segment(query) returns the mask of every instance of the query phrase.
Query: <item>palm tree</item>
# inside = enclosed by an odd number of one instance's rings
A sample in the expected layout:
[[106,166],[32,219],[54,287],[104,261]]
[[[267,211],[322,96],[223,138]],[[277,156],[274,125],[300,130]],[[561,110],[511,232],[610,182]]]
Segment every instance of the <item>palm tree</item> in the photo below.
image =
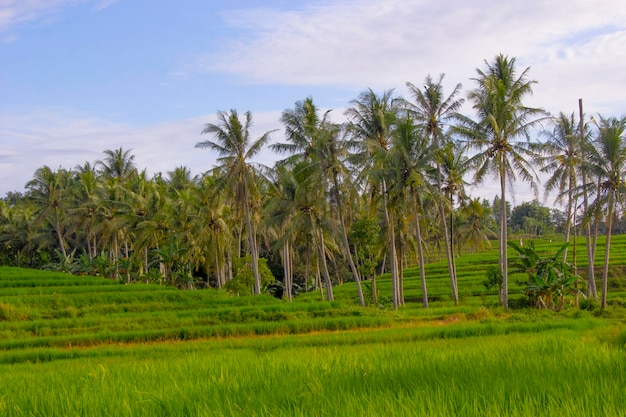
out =
[[349,121],[348,129],[354,139],[353,146],[357,148],[357,152],[354,156],[354,161],[360,168],[360,177],[367,181],[367,185],[374,200],[382,199],[381,207],[383,211],[388,234],[389,252],[392,275],[392,296],[395,309],[403,302],[400,298],[398,260],[396,246],[396,236],[395,223],[389,202],[390,182],[393,178],[395,173],[392,163],[393,128],[397,118],[398,101],[393,97],[391,90],[385,92],[380,96],[369,89],[360,94],[357,99],[353,100],[350,107],[346,111]]
[[410,203],[415,231],[415,242],[417,249],[424,308],[428,308],[428,300],[425,270],[425,259],[423,251],[423,240],[421,226],[421,213],[423,209],[422,200],[434,193],[429,183],[428,174],[431,170],[432,154],[434,147],[428,145],[428,137],[421,134],[420,130],[414,123],[412,118],[408,116],[398,119],[394,133],[394,141],[393,152],[396,159],[393,165],[397,169],[396,173],[397,177],[394,188],[390,189],[399,199],[403,200],[406,192],[410,198]]
[[73,213],[77,218],[77,225],[85,232],[85,239],[86,251],[90,260],[93,260],[97,253],[97,237],[95,231],[98,219],[98,208],[101,202],[99,194],[99,180],[95,168],[89,163],[85,163],[84,165],[75,167],[75,187],[73,187],[72,204],[72,209]]
[[[340,132],[340,127],[331,123],[328,119],[329,111],[324,112],[322,116],[310,97],[302,101],[297,102],[294,108],[285,110],[281,117],[281,121],[284,125],[288,143],[280,143],[272,145],[272,149],[280,153],[289,152],[292,156],[278,164],[292,164],[302,161],[312,164],[320,176],[320,182],[312,184],[316,187],[321,187],[325,191],[330,188],[331,199],[336,207],[336,214],[339,220],[343,247],[343,254],[348,262],[356,284],[360,305],[365,306],[360,277],[350,250],[343,206],[343,199],[340,192],[340,175],[345,172],[338,155],[344,151],[339,145],[338,136]],[[325,186],[328,181],[333,185],[330,187]]]
[[51,222],[54,228],[60,249],[64,259],[67,259],[67,254],[65,238],[61,229],[61,220],[64,203],[64,194],[69,177],[69,173],[65,169],[60,169],[56,171],[51,170],[48,166],[43,166],[35,171],[34,178],[26,184],[28,195],[37,205],[39,209],[38,222],[50,215],[52,216]]
[[514,183],[518,176],[536,190],[537,175],[529,163],[537,157],[535,146],[529,141],[532,131],[544,118],[545,112],[541,109],[524,106],[523,100],[532,93],[532,87],[536,82],[528,79],[528,67],[518,77],[515,66],[515,58],[499,55],[490,63],[485,60],[486,70],[477,69],[478,77],[473,79],[477,85],[468,95],[478,116],[478,121],[459,115],[458,124],[455,128],[456,132],[467,139],[469,149],[478,152],[470,158],[470,164],[475,167],[474,178],[476,182],[482,182],[487,174],[493,174],[499,179],[501,204],[500,210],[499,259],[500,268],[503,278],[503,306],[508,309],[508,272],[507,249],[506,182]]
[[276,246],[281,255],[283,266],[285,291],[288,301],[292,302],[293,276],[293,267],[295,234],[298,227],[296,219],[298,209],[296,202],[297,185],[292,171],[283,165],[279,165],[271,172],[272,177],[264,205],[264,217],[267,225],[267,229],[275,230],[277,235]]
[[197,245],[204,248],[206,258],[204,264],[207,269],[207,276],[209,265],[214,267],[217,288],[220,288],[226,284],[227,279],[226,268],[227,264],[226,259],[231,256],[229,249],[232,242],[229,218],[231,213],[229,206],[226,204],[223,193],[217,192],[215,184],[216,182],[214,177],[210,175],[205,175],[200,179],[198,187],[195,190],[198,195],[199,213],[196,228],[198,230],[197,237],[198,240]]
[[440,192],[446,204],[449,205],[449,224],[450,244],[453,255],[452,258],[452,264],[455,276],[456,278],[456,268],[454,252],[455,252],[455,241],[454,237],[456,236],[455,227],[456,223],[454,206],[456,197],[458,205],[462,206],[465,201],[468,197],[465,191],[465,186],[468,185],[465,177],[469,169],[468,159],[465,154],[465,150],[458,142],[449,141],[441,150],[439,154],[440,158],[440,170],[436,171],[438,176],[441,172],[442,180]]
[[236,109],[229,112],[219,111],[217,114],[218,124],[206,123],[202,134],[212,134],[216,141],[205,140],[196,144],[196,148],[206,148],[215,151],[219,154],[218,162],[223,173],[220,179],[221,186],[229,195],[237,209],[244,212],[247,229],[249,250],[251,255],[255,287],[255,294],[260,294],[261,290],[260,277],[258,267],[258,252],[256,243],[255,232],[252,222],[251,206],[255,192],[256,178],[259,174],[249,160],[259,153],[269,140],[271,132],[267,132],[255,140],[251,140],[250,131],[252,124],[252,115],[249,111],[244,114],[244,121],[241,120]]
[[614,117],[606,118],[599,116],[599,120],[595,121],[598,131],[598,136],[595,141],[597,156],[593,162],[600,180],[597,197],[593,205],[606,207],[606,233],[605,254],[602,283],[601,309],[605,310],[607,299],[609,262],[610,248],[614,213],[617,204],[623,204],[623,200],[626,193],[626,116],[619,119]]
[[[561,203],[566,197],[566,210],[565,243],[569,243],[575,203],[575,191],[581,167],[585,164],[581,152],[581,137],[578,131],[578,124],[573,113],[568,116],[561,112],[553,121],[553,129],[543,147],[543,154],[538,161],[541,167],[541,171],[552,174],[544,186],[546,196],[553,191],[558,192],[554,203]],[[567,258],[567,245],[563,252],[563,263]]]
[[[427,76],[422,89],[407,81],[407,86],[415,102],[406,102],[408,109],[417,122],[426,132],[431,141],[432,146],[437,150],[442,150],[447,141],[444,129],[447,122],[454,118],[465,100],[457,98],[462,88],[461,84],[457,84],[450,95],[445,96],[442,83],[445,75],[441,74],[437,82],[434,82],[431,76]],[[443,230],[449,274],[454,302],[458,305],[458,290],[454,255],[452,245],[452,235],[447,229],[453,225],[447,225],[446,207],[452,208],[451,202],[446,200],[446,195],[442,189],[443,183],[441,169],[441,155],[433,154],[436,166],[436,178],[438,190],[443,197],[437,205]]]
[[[587,262],[588,274],[587,296],[592,297],[597,300],[597,289],[595,275],[595,256],[597,237],[597,226],[594,233],[592,230],[590,217],[583,215],[583,224],[585,228],[586,236]],[[588,123],[585,123],[585,119],[582,104],[582,99],[579,99],[579,127],[578,132],[580,136],[579,146],[581,155],[590,155],[596,152],[596,148],[592,142],[592,137],[591,130]],[[590,203],[589,202],[589,193],[588,178],[593,178],[593,172],[594,168],[588,157],[583,158],[584,163],[580,168],[580,175],[583,203],[583,213],[589,212]]]
[[119,149],[111,150],[104,150],[105,158],[99,161],[95,164],[100,167],[101,171],[105,176],[119,179],[121,183],[136,171],[136,166],[134,162],[135,156],[131,153],[133,149],[124,150],[121,146]]
[[490,247],[489,239],[498,235],[493,231],[495,224],[491,215],[491,207],[488,201],[484,200],[481,202],[479,198],[474,198],[467,201],[462,201],[459,210],[459,226],[457,229],[459,243],[458,248],[460,253],[461,243],[468,243],[472,251],[477,248],[483,249],[486,245]]

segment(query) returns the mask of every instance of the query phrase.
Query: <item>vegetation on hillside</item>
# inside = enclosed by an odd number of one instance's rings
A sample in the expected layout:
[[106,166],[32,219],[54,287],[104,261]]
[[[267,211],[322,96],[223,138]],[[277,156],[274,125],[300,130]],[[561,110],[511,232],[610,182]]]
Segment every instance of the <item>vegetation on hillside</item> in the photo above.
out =
[[[497,305],[497,294],[482,287],[477,265],[492,263],[496,250],[458,258],[459,307],[450,293],[447,260],[427,265],[432,302],[428,310],[413,302],[396,311],[389,295],[392,284],[389,273],[379,278],[379,304],[360,307],[354,283],[336,287],[335,302],[322,301],[316,293],[304,294],[290,302],[266,295],[232,297],[225,290],[179,291],[170,286],[123,283],[108,279],[0,266],[0,404],[2,416],[112,416],[342,416],[349,415],[514,416],[586,415],[620,416],[626,404],[622,389],[626,381],[626,333],[624,329],[626,297],[624,280],[614,281],[608,310],[601,313],[597,306],[564,303],[562,312],[527,309],[505,310]],[[545,260],[559,265],[559,246],[544,239],[531,246],[540,257],[515,278],[523,279]],[[419,267],[405,270],[405,297],[419,300],[421,288]],[[616,251],[615,268],[624,262],[626,240],[621,236],[615,238]],[[511,280],[511,304],[525,302],[520,293],[524,287]],[[569,248],[584,253],[584,244]]]
[[[368,89],[351,102],[346,112],[347,123],[337,124],[308,97],[283,112],[284,140],[270,147],[284,158],[270,168],[251,162],[275,132],[266,132],[257,138],[251,136],[252,113],[218,112],[217,122],[206,124],[202,132],[209,137],[196,145],[218,154],[218,164],[195,178],[185,166],[150,177],[136,166],[131,149],[105,150],[103,159],[71,168],[39,167],[23,192],[10,193],[0,200],[0,264],[108,277],[119,281],[167,284],[181,288],[226,287],[233,293],[262,293],[268,284],[291,301],[296,293],[319,289],[327,300],[333,300],[337,284],[352,281],[361,307],[377,299],[376,276],[389,271],[391,278],[390,301],[396,310],[405,303],[406,266],[418,266],[423,307],[430,306],[428,263],[445,258],[449,295],[458,304],[463,292],[457,270],[457,258],[490,247],[497,239],[502,304],[509,307],[509,232],[542,235],[559,228],[567,243],[585,232],[587,272],[579,274],[586,282],[585,296],[597,299],[595,259],[602,259],[601,306],[606,309],[609,286],[612,235],[623,228],[622,210],[626,168],[626,118],[599,116],[591,121],[582,114],[551,117],[539,108],[529,108],[526,101],[535,83],[528,68],[518,72],[515,59],[500,54],[478,71],[467,97],[476,113],[474,117],[459,114],[461,85],[457,85],[450,94],[443,93],[443,78],[426,77],[422,87],[408,83],[411,99],[400,98],[391,90],[378,93]],[[566,205],[565,212],[548,211],[537,202],[528,202],[510,210],[508,184],[521,180],[537,187],[539,171],[548,176],[544,190]],[[471,177],[475,185],[492,178],[497,179],[501,193],[493,203],[467,197],[465,179]],[[603,232],[606,244],[602,256],[597,253]],[[362,229],[371,220],[375,237]],[[272,276],[283,285],[279,292]],[[546,141],[538,141],[539,134],[547,134]]]

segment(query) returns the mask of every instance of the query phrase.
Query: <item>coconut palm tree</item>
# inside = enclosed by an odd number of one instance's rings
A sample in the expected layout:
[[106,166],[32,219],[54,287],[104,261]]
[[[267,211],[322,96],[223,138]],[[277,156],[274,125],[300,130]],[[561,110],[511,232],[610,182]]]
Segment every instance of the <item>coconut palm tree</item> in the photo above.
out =
[[[597,288],[595,276],[595,256],[597,237],[597,226],[594,233],[592,230],[591,217],[584,215],[582,224],[585,228],[586,240],[588,277],[587,282],[587,296],[592,297],[597,300]],[[591,155],[597,151],[593,143],[592,134],[589,123],[586,123],[582,107],[582,99],[579,99],[579,127],[578,132],[580,136],[579,146],[581,155]],[[579,168],[580,179],[582,191],[582,205],[583,213],[588,213],[590,206],[589,196],[590,188],[588,185],[588,178],[594,178],[594,165],[590,162],[594,159],[585,157],[581,160],[584,162]]]
[[46,165],[36,170],[33,179],[26,184],[27,192],[28,197],[33,200],[38,207],[39,212],[37,221],[48,220],[48,216],[51,216],[50,221],[55,231],[59,247],[64,259],[67,259],[68,254],[64,234],[62,230],[61,219],[64,208],[64,196],[69,176],[69,172],[61,168],[55,172]]
[[[561,203],[566,199],[565,243],[569,243],[572,225],[572,219],[576,202],[574,194],[577,186],[581,168],[585,162],[582,154],[581,136],[578,130],[579,123],[575,119],[575,114],[568,115],[561,113],[552,120],[553,128],[542,148],[543,154],[538,160],[542,172],[552,174],[544,185],[545,195],[556,191],[555,203]],[[567,258],[567,245],[563,251],[563,263]]]
[[85,242],[86,250],[89,260],[92,260],[97,254],[98,243],[95,231],[98,220],[98,209],[101,202],[99,194],[99,180],[98,175],[94,167],[90,163],[75,167],[75,179],[71,201],[73,214],[76,218],[77,226],[81,228],[85,234]]
[[196,148],[207,148],[218,153],[219,157],[217,161],[223,174],[220,180],[220,187],[227,192],[236,208],[244,213],[247,230],[249,250],[251,255],[255,287],[255,294],[260,294],[261,290],[260,277],[258,267],[258,252],[251,208],[256,190],[256,183],[259,172],[249,160],[259,153],[269,140],[271,132],[266,132],[254,141],[251,137],[252,117],[251,111],[244,113],[242,121],[236,109],[229,112],[219,111],[217,114],[218,124],[206,123],[202,133],[212,135],[216,141],[208,140],[196,143]]
[[353,139],[352,145],[358,150],[353,156],[354,163],[359,167],[360,172],[359,177],[366,181],[372,201],[381,201],[381,208],[383,212],[388,235],[389,259],[391,264],[392,280],[392,296],[395,309],[402,303],[400,297],[398,260],[396,246],[396,236],[395,223],[389,202],[389,194],[395,173],[392,159],[393,129],[397,119],[398,100],[394,98],[392,90],[386,91],[380,96],[369,89],[360,94],[346,111],[349,121],[348,130]]
[[436,149],[428,144],[428,137],[422,134],[422,130],[415,125],[413,120],[408,114],[404,117],[398,119],[394,133],[394,145],[392,149],[395,161],[393,165],[396,169],[397,178],[391,191],[401,200],[408,196],[415,230],[415,241],[419,266],[422,291],[422,300],[424,308],[428,308],[428,298],[425,271],[425,259],[423,251],[423,241],[421,225],[421,215],[424,210],[422,203],[427,196],[432,195],[435,191],[429,182],[428,174],[432,169],[432,152]]
[[136,171],[136,166],[134,162],[135,157],[132,153],[132,149],[123,150],[122,146],[118,149],[112,150],[104,150],[105,157],[101,160],[97,161],[96,164],[100,169],[102,174],[108,177],[117,178],[122,182],[127,179]]
[[320,176],[320,182],[313,185],[328,191],[336,208],[336,215],[340,224],[343,255],[348,262],[356,284],[360,305],[364,307],[365,303],[360,277],[351,253],[348,238],[342,194],[340,190],[340,176],[346,173],[340,159],[341,154],[345,151],[338,139],[340,132],[340,126],[330,123],[327,110],[322,115],[310,97],[302,101],[297,102],[294,108],[285,110],[280,118],[285,127],[286,138],[289,143],[280,143],[272,145],[272,149],[280,153],[291,153],[291,156],[278,164],[293,164],[301,161],[311,164]]
[[[447,123],[454,118],[465,100],[457,98],[461,91],[461,84],[457,84],[451,93],[446,98],[442,83],[445,75],[441,74],[435,83],[430,75],[426,77],[422,89],[409,82],[406,83],[410,93],[413,98],[413,102],[406,101],[407,108],[420,126],[425,130],[434,149],[442,151],[448,141],[444,129]],[[448,225],[446,211],[452,209],[451,201],[446,201],[448,195],[442,191],[443,183],[441,168],[441,156],[436,152],[433,156],[436,167],[436,183],[441,195],[437,205],[443,230],[449,274],[454,302],[458,305],[458,291],[455,262],[452,244],[452,233],[448,233],[453,224]]]
[[487,200],[483,200],[482,203],[478,197],[461,202],[459,209],[459,225],[457,229],[458,239],[459,244],[457,245],[460,253],[462,243],[467,243],[472,251],[476,249],[482,249],[486,246],[491,247],[489,239],[497,237],[495,230],[495,223],[491,214],[491,207]]
[[492,62],[485,61],[486,70],[477,69],[478,76],[473,79],[477,86],[467,94],[478,116],[476,121],[464,116],[458,115],[458,123],[455,128],[456,132],[468,140],[468,150],[477,152],[469,160],[474,169],[474,180],[480,184],[488,174],[492,174],[498,178],[500,185],[500,194],[501,202],[499,232],[499,262],[503,280],[503,306],[508,309],[507,218],[505,208],[507,182],[513,183],[518,177],[523,181],[528,182],[533,189],[537,189],[538,176],[530,164],[539,155],[530,140],[533,129],[545,119],[545,113],[542,109],[529,107],[524,104],[524,99],[532,94],[532,86],[537,82],[528,78],[529,67],[518,75],[515,65],[516,59],[499,54]]
[[606,207],[606,233],[605,254],[602,281],[601,307],[603,311],[606,307],[608,284],[609,260],[613,221],[616,207],[622,204],[626,195],[626,116],[621,118],[612,117],[606,118],[599,116],[595,123],[598,129],[598,135],[595,141],[597,152],[594,162],[599,180],[598,194],[593,205]]

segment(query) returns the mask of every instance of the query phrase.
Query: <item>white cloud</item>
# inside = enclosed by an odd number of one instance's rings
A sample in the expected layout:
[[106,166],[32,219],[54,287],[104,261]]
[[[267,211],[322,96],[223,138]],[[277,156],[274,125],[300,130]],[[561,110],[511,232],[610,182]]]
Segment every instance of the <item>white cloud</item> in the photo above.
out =
[[29,22],[35,21],[53,14],[57,12],[64,7],[72,6],[85,0],[0,0],[0,33],[5,33],[13,30],[15,26]]
[[[0,114],[0,164],[4,177],[0,185],[0,197],[11,191],[22,191],[37,169],[45,165],[53,169],[61,167],[71,169],[86,162],[93,163],[103,157],[103,151],[109,149],[131,149],[139,170],[146,169],[150,175],[160,172],[165,174],[179,166],[187,166],[195,175],[204,172],[215,166],[216,155],[205,149],[195,149],[195,143],[208,139],[201,134],[204,124],[216,122],[215,114],[162,123],[150,126],[132,126],[119,124],[62,109],[36,111],[28,114]],[[278,127],[279,111],[253,114],[255,123],[251,133],[258,136],[267,131]],[[265,152],[256,161],[270,165],[274,162],[270,152]]]
[[119,2],[121,0],[100,0],[94,7],[95,11],[100,11],[109,7]]
[[[597,105],[602,100],[619,100],[620,86],[624,84],[626,45],[626,3],[616,0],[581,1],[557,0],[499,1],[495,0],[430,2],[421,0],[389,0],[382,2],[371,0],[321,2],[298,10],[282,11],[266,8],[232,11],[223,16],[226,23],[238,31],[240,36],[213,54],[203,57],[197,65],[203,70],[234,74],[252,83],[308,85],[350,85],[354,87],[391,88],[402,87],[406,81],[421,82],[427,74],[447,73],[446,81],[453,85],[461,81],[469,89],[476,69],[499,53],[517,57],[520,69],[531,65],[531,77],[541,82],[536,88],[537,101],[551,111],[574,108],[579,95],[588,97]],[[574,98],[565,100],[564,94],[572,94]]]

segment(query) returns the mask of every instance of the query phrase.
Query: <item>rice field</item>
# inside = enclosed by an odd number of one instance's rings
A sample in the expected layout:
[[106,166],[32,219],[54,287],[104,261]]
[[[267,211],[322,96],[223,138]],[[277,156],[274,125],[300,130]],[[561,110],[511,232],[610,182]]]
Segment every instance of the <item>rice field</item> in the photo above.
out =
[[[321,302],[319,293],[304,294],[291,303],[268,296],[232,297],[214,290],[180,291],[166,287],[140,284],[124,285],[110,280],[12,268],[0,268],[0,416],[496,416],[623,416],[626,409],[626,311],[624,305],[625,280],[620,271],[626,260],[626,239],[617,236],[613,246],[609,309],[603,314],[571,307],[565,311],[503,310],[496,306],[496,294],[483,286],[483,266],[496,261],[493,251],[460,256],[458,264],[461,305],[456,307],[450,300],[446,266],[442,262],[429,264],[427,270],[431,308],[423,310],[417,271],[408,268],[404,275],[407,304],[395,312],[384,299],[390,287],[385,277],[379,278],[380,302],[364,308],[358,307],[353,284],[336,287],[336,302]],[[521,290],[511,279],[511,300],[521,299]],[[542,246],[548,251],[559,244],[545,241]]]

